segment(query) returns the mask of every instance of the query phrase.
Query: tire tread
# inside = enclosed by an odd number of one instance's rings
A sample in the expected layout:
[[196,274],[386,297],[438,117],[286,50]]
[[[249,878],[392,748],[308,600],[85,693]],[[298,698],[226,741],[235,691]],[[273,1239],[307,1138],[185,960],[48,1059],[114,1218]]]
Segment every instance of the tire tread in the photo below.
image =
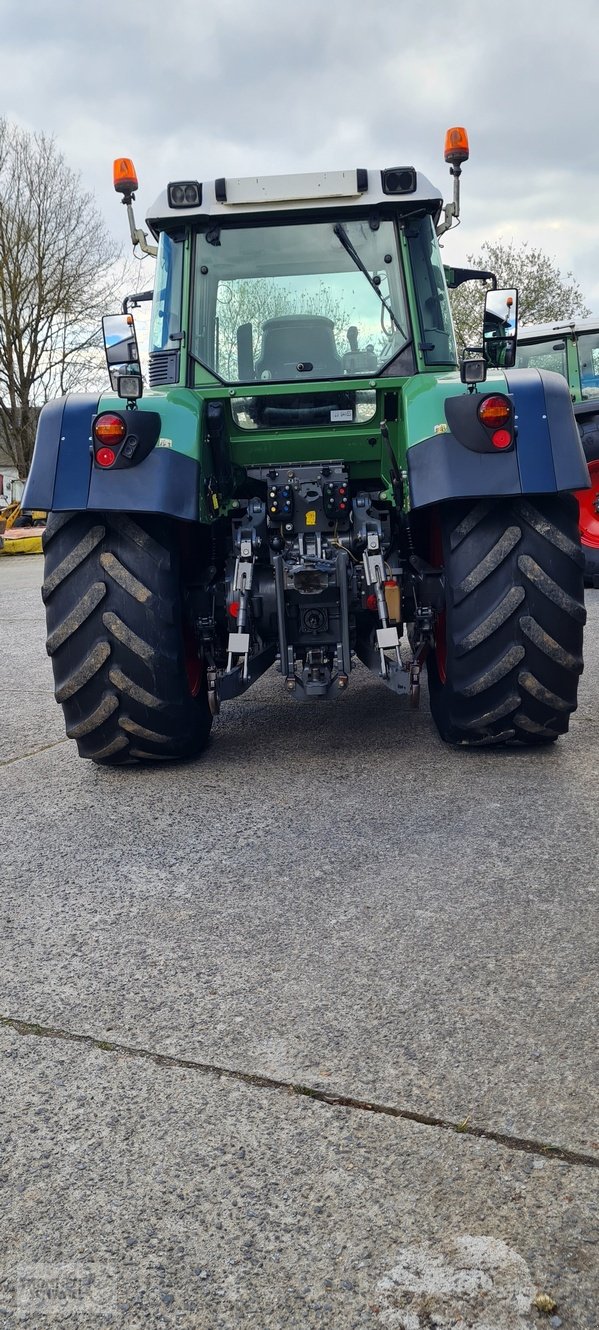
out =
[[205,683],[195,695],[190,690],[185,661],[184,598],[180,575],[179,531],[170,519],[122,514],[82,512],[50,515],[44,536],[45,572],[43,593],[47,622],[47,648],[52,660],[56,700],[62,705],[67,736],[77,742],[80,755],[103,765],[121,765],[126,762],[195,757],[207,744],[212,721]]
[[578,681],[583,668],[582,637],[585,620],[583,573],[575,503],[570,496],[549,495],[487,502],[466,501],[444,505],[439,512],[445,563],[447,659],[442,677],[433,654],[428,666],[431,709],[443,739],[460,744],[550,743],[566,731],[577,704]]

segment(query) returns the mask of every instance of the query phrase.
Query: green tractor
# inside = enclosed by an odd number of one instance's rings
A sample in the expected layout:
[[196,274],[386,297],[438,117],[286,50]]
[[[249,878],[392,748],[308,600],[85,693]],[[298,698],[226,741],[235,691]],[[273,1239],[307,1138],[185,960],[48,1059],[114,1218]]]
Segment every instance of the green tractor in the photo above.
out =
[[585,559],[585,580],[592,586],[599,587],[599,319],[595,318],[542,325],[521,327],[518,336],[516,364],[522,368],[544,369],[561,374],[568,382],[591,480],[591,488],[583,489],[576,495],[579,505],[579,524],[582,547]]
[[[291,700],[320,701],[347,693],[356,661],[362,661],[390,690],[416,704],[425,664],[433,717],[443,741],[461,745],[548,744],[565,732],[576,705],[585,611],[575,492],[588,485],[588,474],[567,386],[555,373],[514,371],[518,293],[489,291],[482,344],[457,359],[439,238],[458,217],[460,168],[469,155],[465,132],[448,132],[445,155],[453,177],[452,203],[413,167],[170,182],[147,215],[155,246],[136,225],[132,207],[138,182],[129,159],[115,163],[115,184],[126,205],[133,242],[156,257],[155,289],[126,299],[122,312],[103,320],[111,392],[66,397],[43,408],[24,503],[48,510],[43,591],[56,696],[81,756],[102,764],[192,757],[203,749],[218,710],[274,665]],[[144,391],[131,307],[152,298],[148,391]],[[480,274],[453,269],[453,284]]]

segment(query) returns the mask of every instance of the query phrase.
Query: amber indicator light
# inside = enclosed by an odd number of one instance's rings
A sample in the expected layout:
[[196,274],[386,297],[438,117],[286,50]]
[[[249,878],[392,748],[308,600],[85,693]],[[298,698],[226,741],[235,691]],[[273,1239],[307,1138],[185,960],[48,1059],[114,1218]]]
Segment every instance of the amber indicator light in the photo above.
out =
[[481,422],[486,426],[490,428],[495,428],[506,425],[511,417],[511,405],[508,399],[502,396],[495,395],[487,397],[483,400],[478,408],[478,416]]
[[109,445],[118,445],[125,437],[127,432],[127,428],[125,423],[121,416],[113,413],[106,413],[99,416],[96,420],[93,427],[94,437],[99,443]]

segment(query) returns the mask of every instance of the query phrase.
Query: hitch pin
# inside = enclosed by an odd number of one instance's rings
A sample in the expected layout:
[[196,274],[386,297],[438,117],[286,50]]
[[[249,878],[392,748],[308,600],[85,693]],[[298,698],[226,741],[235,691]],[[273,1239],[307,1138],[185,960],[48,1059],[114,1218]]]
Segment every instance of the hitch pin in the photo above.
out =
[[[376,573],[376,582],[375,589],[378,610],[381,627],[387,638],[393,637],[393,641],[388,640],[388,647],[393,646],[398,667],[402,668],[401,654],[399,645],[397,629],[393,628],[389,629],[388,608],[380,570],[377,566]],[[381,644],[379,648],[381,661],[381,673],[384,678],[388,678],[388,663],[384,653],[384,649]]]
[[241,577],[241,583],[239,591],[239,607],[237,619],[239,632],[245,629],[247,613],[248,592],[247,587],[247,575],[244,570]]
[[[239,638],[240,634],[244,634],[247,615],[248,598],[249,592],[247,586],[248,577],[245,571],[241,574],[239,592],[239,608],[237,618],[237,632],[229,635],[229,641]],[[227,661],[227,674],[233,670],[233,654],[241,654],[243,660],[242,677],[246,681],[248,677],[248,638],[244,635],[242,642],[237,643],[237,652],[229,650]],[[244,649],[239,650],[243,643]]]
[[[382,583],[380,569],[377,567],[375,590],[380,625],[382,629],[388,629],[388,620],[386,600]],[[388,673],[387,662],[383,647],[379,647],[381,675],[386,678]]]

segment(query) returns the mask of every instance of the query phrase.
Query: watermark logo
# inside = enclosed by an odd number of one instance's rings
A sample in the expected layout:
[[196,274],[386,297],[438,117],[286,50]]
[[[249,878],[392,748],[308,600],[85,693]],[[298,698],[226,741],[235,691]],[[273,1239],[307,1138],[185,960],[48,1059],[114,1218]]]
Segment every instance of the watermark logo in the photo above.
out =
[[15,1309],[21,1317],[61,1317],[74,1312],[88,1316],[115,1313],[117,1284],[116,1271],[111,1267],[71,1262],[55,1264],[42,1262],[28,1264],[22,1263],[17,1266],[15,1273]]

